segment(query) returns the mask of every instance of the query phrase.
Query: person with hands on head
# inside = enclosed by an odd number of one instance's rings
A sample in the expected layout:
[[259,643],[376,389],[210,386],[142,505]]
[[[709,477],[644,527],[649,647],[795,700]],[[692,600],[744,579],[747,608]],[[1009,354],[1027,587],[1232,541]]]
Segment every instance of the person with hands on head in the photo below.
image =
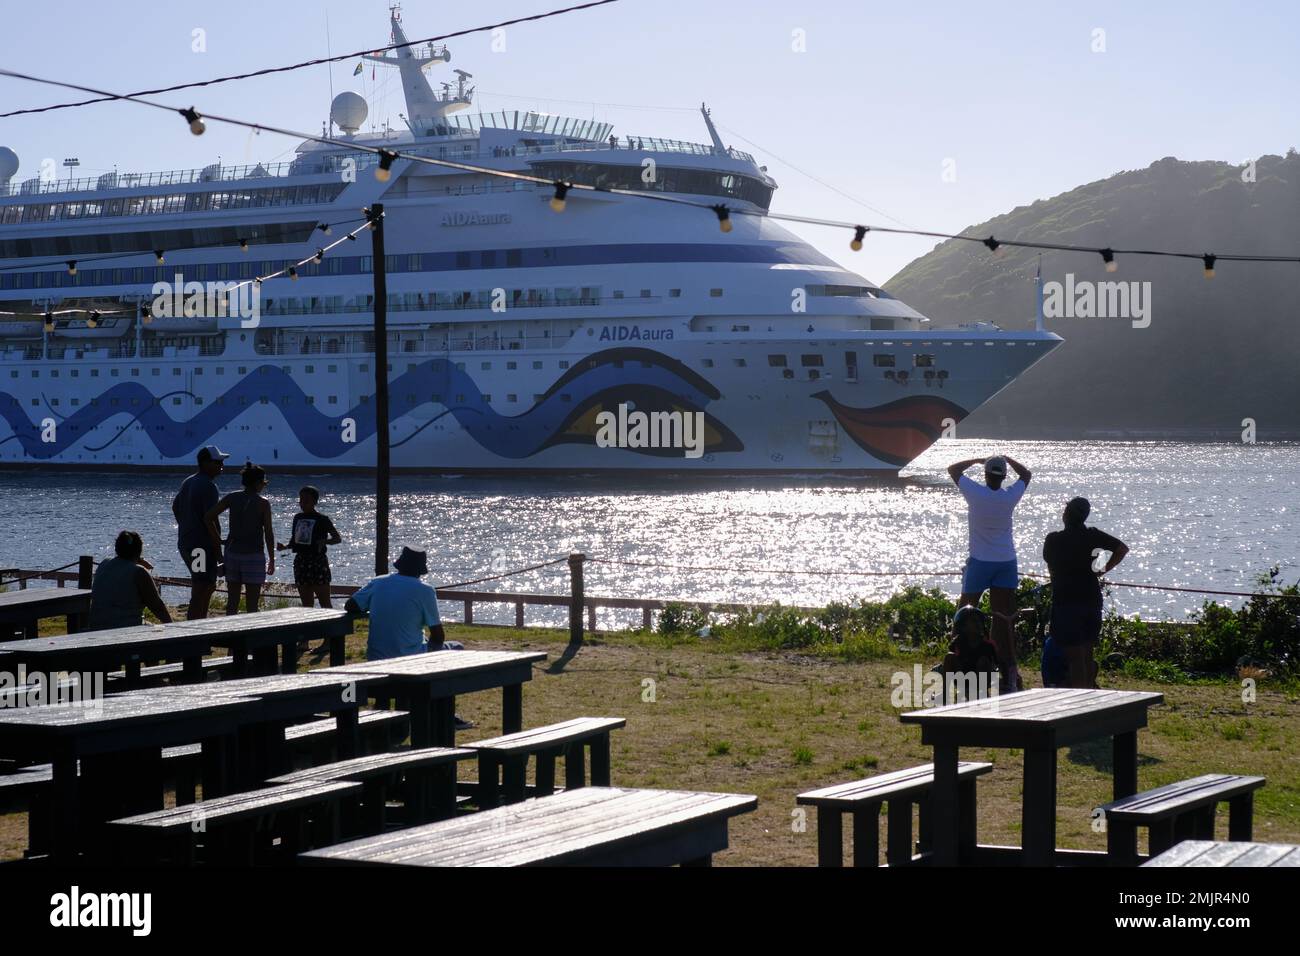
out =
[[[953,463],[947,471],[967,502],[969,551],[963,574],[962,592],[958,606],[977,606],[987,589],[993,618],[992,639],[999,653],[1004,694],[1022,689],[1011,622],[1015,612],[1015,594],[1019,579],[1012,516],[1032,477],[1030,470],[1012,458],[1000,455],[987,458],[973,458]],[[964,474],[973,465],[983,465],[985,481],[982,485]],[[1004,487],[1009,467],[1015,471],[1017,480]]]

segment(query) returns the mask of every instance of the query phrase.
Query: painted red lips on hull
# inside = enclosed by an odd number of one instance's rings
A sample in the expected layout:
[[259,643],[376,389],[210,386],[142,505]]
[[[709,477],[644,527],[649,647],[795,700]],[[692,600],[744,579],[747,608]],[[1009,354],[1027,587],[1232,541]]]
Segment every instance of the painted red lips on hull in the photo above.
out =
[[835,400],[827,390],[811,395],[826,404],[843,430],[867,453],[892,465],[904,466],[924,452],[942,435],[945,420],[960,421],[967,415],[967,411],[951,401],[935,396],[913,396],[865,409],[852,408]]

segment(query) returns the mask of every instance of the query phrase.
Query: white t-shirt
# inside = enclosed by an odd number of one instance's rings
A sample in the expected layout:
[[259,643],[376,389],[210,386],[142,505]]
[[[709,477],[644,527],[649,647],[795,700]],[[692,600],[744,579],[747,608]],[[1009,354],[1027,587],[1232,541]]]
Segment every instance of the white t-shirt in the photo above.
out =
[[969,545],[970,556],[980,561],[1001,562],[1016,560],[1012,520],[1012,513],[1026,490],[1026,484],[1019,478],[1012,484],[995,490],[973,480],[965,475],[961,475],[957,484],[968,505]]

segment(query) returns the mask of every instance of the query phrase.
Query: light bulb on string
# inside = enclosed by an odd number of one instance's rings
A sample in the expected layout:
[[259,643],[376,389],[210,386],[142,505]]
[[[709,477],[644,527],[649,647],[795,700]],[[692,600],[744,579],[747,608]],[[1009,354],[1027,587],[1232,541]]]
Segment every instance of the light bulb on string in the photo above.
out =
[[314,257],[315,261],[319,263],[323,261],[325,254],[323,247],[318,249]]
[[1204,267],[1204,277],[1207,279],[1213,279],[1215,276],[1215,264],[1218,258],[1213,254],[1206,254],[1202,256]]
[[93,329],[97,328],[100,313],[96,311],[91,311],[86,321],[86,325],[88,329]]
[[567,193],[570,187],[566,183],[557,180],[554,184],[554,194],[550,202],[550,206],[553,211],[560,213],[565,210]]
[[201,117],[193,107],[177,110],[189,124],[190,131],[196,136],[204,133],[206,128]]
[[850,244],[851,250],[856,252],[861,250],[863,246],[863,241],[865,234],[869,231],[869,227],[861,226],[856,226],[854,237]]
[[141,320],[143,324],[151,324],[153,317],[151,310],[147,305],[140,304]]
[[320,223],[317,228],[325,235],[328,236],[332,234],[332,227],[327,223]]
[[288,270],[288,275],[291,280],[296,281],[298,278],[298,273],[296,267],[292,266]]
[[46,312],[44,315],[44,331],[47,333],[51,333],[55,330],[54,317],[52,312]]
[[375,178],[381,182],[387,182],[391,177],[391,167],[397,156],[395,152],[385,149],[379,149],[379,160],[375,172]]
[[712,207],[718,219],[720,230],[724,233],[728,233],[732,231],[732,225],[728,209],[725,205],[719,204]]
[[245,238],[239,238],[239,247],[242,253],[247,253],[249,250],[249,241]]
[[1099,250],[1104,263],[1104,268],[1107,273],[1113,273],[1117,271],[1118,267],[1113,250],[1110,247]]
[[1002,252],[1001,243],[996,240],[992,235],[981,241],[990,251],[995,256],[1001,256]]
[[67,270],[69,275],[74,276],[77,274],[77,263],[75,260],[67,261]]
[[164,250],[155,250],[154,252],[156,259],[157,264],[161,265],[164,264],[165,258]]

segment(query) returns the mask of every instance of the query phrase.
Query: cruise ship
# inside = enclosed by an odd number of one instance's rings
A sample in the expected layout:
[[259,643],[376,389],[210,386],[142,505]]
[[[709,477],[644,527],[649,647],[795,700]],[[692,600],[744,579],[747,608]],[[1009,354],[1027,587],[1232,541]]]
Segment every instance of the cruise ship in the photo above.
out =
[[[878,286],[838,264],[766,216],[778,185],[753,156],[725,145],[703,106],[707,144],[619,134],[605,123],[531,111],[473,112],[472,74],[451,68],[446,47],[409,44],[397,8],[391,10],[392,48],[366,58],[400,73],[407,130],[362,133],[368,104],[354,92],[335,97],[327,144],[305,140],[287,163],[69,179],[18,175],[18,156],[0,148],[0,468],[190,469],[198,447],[211,444],[274,469],[317,472],[374,470],[377,426],[389,428],[393,470],[429,474],[661,472],[700,473],[895,473],[1060,343],[1055,334],[978,324],[941,328]],[[376,423],[373,265],[369,230],[288,276],[259,282],[257,320],[215,312],[167,315],[157,300],[169,283],[246,283],[309,257],[377,202],[385,207],[389,421]],[[702,447],[692,455],[673,443],[599,441],[603,412],[691,417],[702,426]],[[360,144],[473,166],[465,170],[399,159],[379,177],[375,155]],[[727,207],[729,231],[710,210],[610,192],[610,186]],[[605,188],[568,192],[562,213],[553,209],[554,181]],[[503,179],[478,170],[521,172],[547,183]]]

